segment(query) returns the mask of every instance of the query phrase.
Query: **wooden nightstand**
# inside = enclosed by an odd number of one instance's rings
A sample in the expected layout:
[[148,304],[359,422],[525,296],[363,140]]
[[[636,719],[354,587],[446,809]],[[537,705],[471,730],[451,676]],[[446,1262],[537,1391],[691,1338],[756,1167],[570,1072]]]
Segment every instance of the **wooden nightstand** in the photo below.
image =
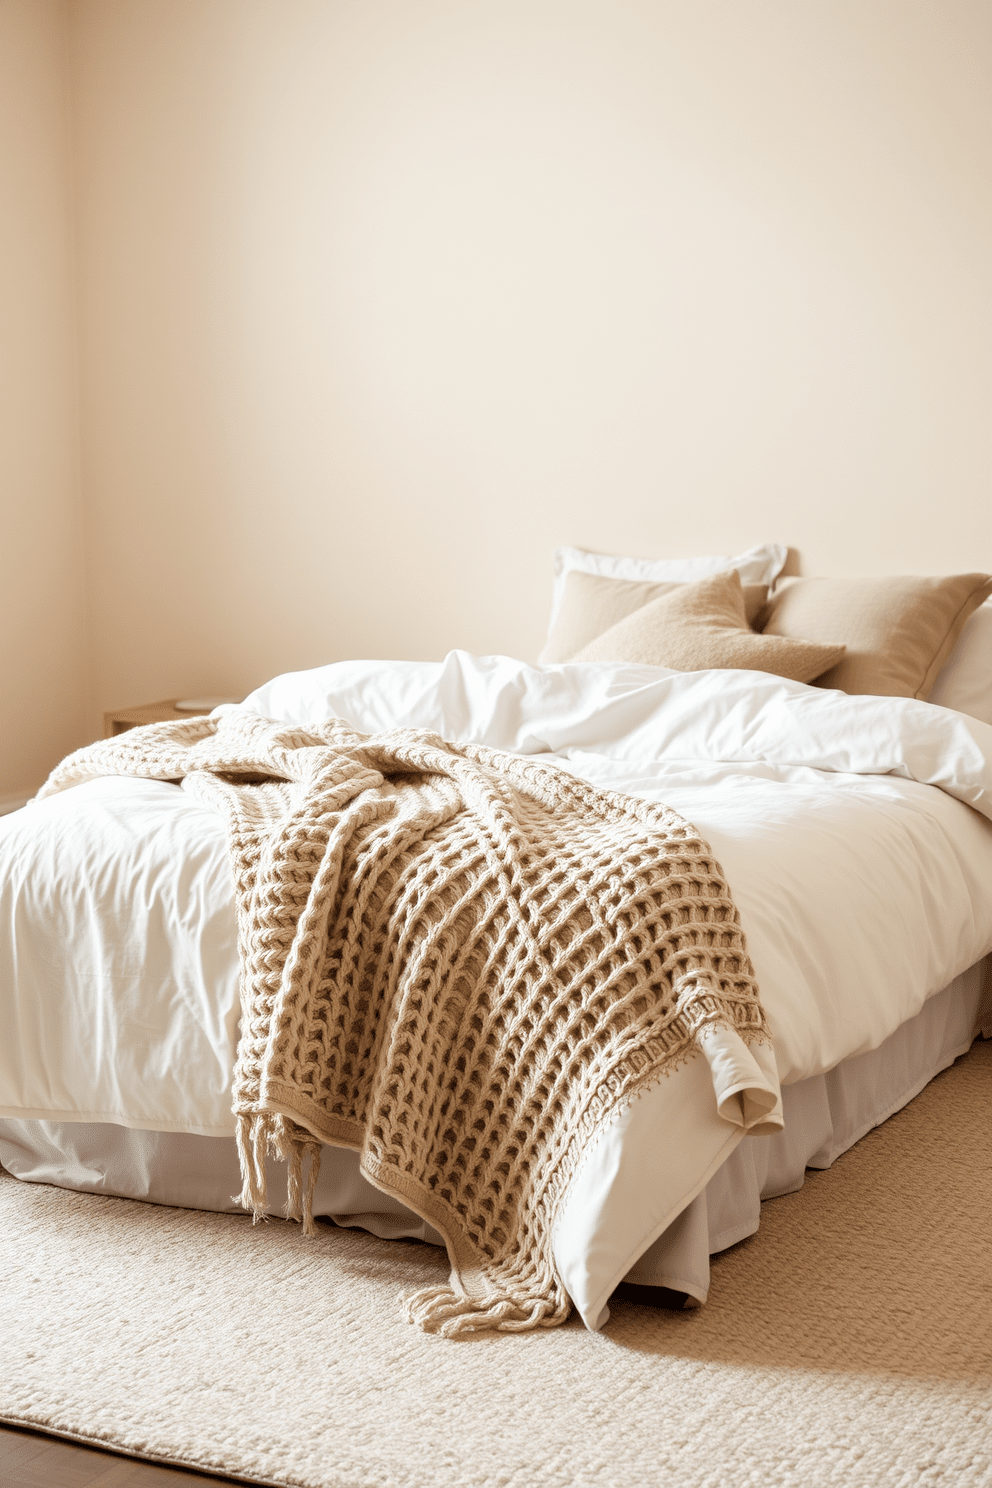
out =
[[112,710],[104,713],[104,737],[109,738],[120,734],[138,726],[155,722],[187,719],[208,713],[212,709],[206,708],[195,710],[178,710],[175,705],[176,700],[165,700],[135,707]]

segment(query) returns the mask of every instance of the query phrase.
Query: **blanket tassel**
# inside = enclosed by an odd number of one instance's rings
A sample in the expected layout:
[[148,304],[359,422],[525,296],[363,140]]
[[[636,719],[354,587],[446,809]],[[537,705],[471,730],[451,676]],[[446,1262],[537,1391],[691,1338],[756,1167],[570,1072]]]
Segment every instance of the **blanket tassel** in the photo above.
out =
[[487,1299],[470,1297],[456,1291],[450,1286],[436,1286],[405,1295],[402,1299],[407,1320],[419,1326],[423,1331],[451,1338],[468,1335],[482,1330],[527,1331],[542,1327],[553,1327],[566,1320],[571,1309],[567,1298],[561,1306],[548,1299],[538,1299],[522,1304],[506,1296],[491,1296]]
[[[302,1220],[302,1234],[309,1238],[317,1233],[313,1217],[313,1200],[320,1169],[321,1151],[320,1144],[312,1141],[302,1141],[297,1138],[289,1138],[285,1144],[289,1150],[285,1153],[288,1164],[286,1218],[290,1220]],[[305,1186],[302,1177],[304,1154],[309,1159]],[[280,1143],[280,1151],[284,1150]]]
[[[257,1113],[240,1115],[237,1120],[236,1135],[243,1191],[235,1200],[252,1213],[254,1222],[267,1217],[267,1180],[265,1157],[267,1149],[287,1162],[287,1200],[284,1212],[287,1219],[301,1221],[303,1234],[309,1237],[317,1234],[313,1216],[313,1201],[320,1168],[321,1144],[313,1139],[294,1134],[282,1118]],[[303,1179],[303,1162],[305,1155],[308,1159],[306,1180]]]
[[237,1120],[236,1139],[242,1183],[242,1192],[235,1200],[253,1215],[253,1224],[266,1217],[267,1199],[267,1182],[265,1166],[265,1150],[268,1133],[268,1121],[264,1115],[240,1115]]

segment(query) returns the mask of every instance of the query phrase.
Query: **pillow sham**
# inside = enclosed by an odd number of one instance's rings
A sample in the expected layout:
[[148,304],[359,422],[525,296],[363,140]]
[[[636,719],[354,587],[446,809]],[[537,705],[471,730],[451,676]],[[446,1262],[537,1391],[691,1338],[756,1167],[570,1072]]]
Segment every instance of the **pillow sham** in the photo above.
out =
[[803,578],[782,580],[773,592],[758,621],[758,627],[766,636],[793,637],[846,644],[844,658],[817,681],[817,685],[856,694],[903,696],[926,700],[967,619],[992,592],[992,576],[976,573],[938,577],[888,576],[869,578]]
[[930,702],[966,714],[992,726],[992,599],[977,608],[966,621],[955,646],[940,672],[929,698]]
[[[681,585],[673,582],[660,583],[609,578],[575,569],[565,575],[563,598],[552,629],[538,658],[541,665],[567,661],[579,650],[620,620]],[[744,585],[745,617],[749,626],[753,625],[768,596],[768,585]]]
[[743,587],[738,571],[731,571],[678,586],[623,618],[572,656],[574,662],[623,662],[652,665],[683,671],[736,668],[762,671],[807,683],[838,662],[844,646],[820,644],[814,641],[757,634],[750,629],[745,616]]
[[570,572],[575,571],[611,578],[650,583],[674,582],[679,583],[693,582],[716,573],[737,570],[744,585],[772,584],[781,572],[788,555],[787,547],[773,543],[755,547],[735,557],[719,556],[701,556],[679,559],[651,559],[603,554],[572,547],[558,547],[553,554],[554,579],[548,635],[550,639],[564,595],[565,579]]

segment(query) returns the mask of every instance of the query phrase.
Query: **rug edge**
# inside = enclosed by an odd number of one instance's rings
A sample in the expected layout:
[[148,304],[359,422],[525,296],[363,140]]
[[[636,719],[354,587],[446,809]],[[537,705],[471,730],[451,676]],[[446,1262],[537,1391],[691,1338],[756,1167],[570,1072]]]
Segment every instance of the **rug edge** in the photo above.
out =
[[265,1488],[311,1488],[300,1479],[274,1478],[229,1473],[196,1460],[175,1456],[163,1456],[122,1446],[110,1440],[41,1423],[23,1416],[14,1415],[0,1407],[0,1426],[7,1426],[54,1439],[69,1441],[121,1457],[167,1467],[179,1468],[204,1474],[223,1482],[246,1483]]

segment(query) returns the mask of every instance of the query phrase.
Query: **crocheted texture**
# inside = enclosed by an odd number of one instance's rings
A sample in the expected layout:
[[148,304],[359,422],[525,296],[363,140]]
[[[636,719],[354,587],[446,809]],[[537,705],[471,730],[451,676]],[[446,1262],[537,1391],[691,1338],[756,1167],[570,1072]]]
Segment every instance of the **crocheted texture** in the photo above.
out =
[[290,1213],[312,1229],[309,1205],[322,1142],[357,1147],[366,1176],[422,1215],[446,1237],[452,1268],[451,1284],[410,1298],[409,1315],[423,1327],[449,1334],[490,1327],[512,1330],[560,1324],[571,1308],[554,1264],[551,1241],[555,1214],[585,1151],[624,1104],[690,1056],[703,1027],[723,1023],[749,1042],[768,1036],[736,909],[711,850],[680,816],[657,804],[595,789],[551,765],[406,729],[365,737],[339,722],[303,728],[233,713],[223,717],[150,725],[78,752],[55,770],[42,795],[101,773],[172,779],[226,819],[234,864],[242,977],[242,1020],[233,1091],[246,1204],[259,1214],[265,1204],[265,1145],[290,1161]]

